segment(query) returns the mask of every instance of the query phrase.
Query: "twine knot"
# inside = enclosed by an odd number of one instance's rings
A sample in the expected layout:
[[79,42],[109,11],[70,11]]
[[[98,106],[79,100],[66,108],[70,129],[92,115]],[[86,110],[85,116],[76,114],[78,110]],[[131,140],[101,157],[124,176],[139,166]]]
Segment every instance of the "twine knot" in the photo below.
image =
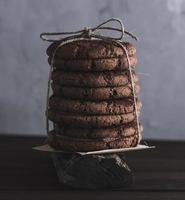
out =
[[93,33],[92,29],[90,28],[92,27],[85,27],[82,33],[82,37],[87,38],[85,37],[90,38],[91,38],[91,37]]

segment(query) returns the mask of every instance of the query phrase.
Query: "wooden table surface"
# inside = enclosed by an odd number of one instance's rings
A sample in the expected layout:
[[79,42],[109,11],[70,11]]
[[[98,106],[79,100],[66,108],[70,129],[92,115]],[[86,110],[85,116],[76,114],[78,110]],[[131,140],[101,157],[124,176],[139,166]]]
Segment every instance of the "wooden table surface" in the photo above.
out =
[[56,172],[49,154],[44,152],[40,152],[32,150],[32,146],[41,145],[45,138],[40,137],[30,137],[22,136],[0,135],[0,156],[1,160],[0,165],[0,200],[13,199],[42,199],[46,200],[53,199],[51,200],[60,199],[60,200],[67,199],[85,200],[96,199],[101,200],[105,199],[107,200],[111,199],[122,200],[126,199],[143,200],[163,199],[167,200],[174,199],[180,199],[185,200],[185,142],[150,141],[148,143],[156,146],[156,149],[146,150],[126,153],[126,157],[129,165],[132,169],[135,175],[135,182],[133,186],[121,191],[96,191],[74,190],[66,188],[59,184],[57,177]]

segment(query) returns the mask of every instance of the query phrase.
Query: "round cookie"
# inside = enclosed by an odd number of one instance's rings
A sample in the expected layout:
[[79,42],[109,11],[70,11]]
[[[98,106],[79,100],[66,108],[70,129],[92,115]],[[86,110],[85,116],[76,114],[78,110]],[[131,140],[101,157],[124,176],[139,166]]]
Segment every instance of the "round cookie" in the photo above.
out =
[[[77,113],[92,115],[101,114],[122,114],[127,113],[134,112],[135,108],[134,101],[131,99],[125,99],[109,101],[100,101],[96,102],[92,101],[83,101],[66,99],[59,97],[55,96],[51,96],[49,100],[49,105],[50,109],[64,112]],[[138,99],[137,104],[137,109],[140,110],[142,105],[140,101]]]
[[[132,96],[132,91],[131,84],[125,85],[127,86],[111,87],[92,88],[73,87],[70,87],[62,86],[52,83],[51,85],[53,90],[53,94],[57,96],[61,96],[69,99],[73,99],[90,100],[104,100],[119,99]],[[138,84],[136,82],[135,87],[135,93],[138,94],[140,88]]]
[[86,139],[72,138],[60,135],[58,135],[53,132],[52,131],[49,135],[48,139],[48,143],[53,147],[57,149],[73,152],[82,152],[95,151],[109,149],[126,148],[133,147],[137,146],[139,138],[139,136],[137,135],[126,137],[111,138],[101,139]]
[[[120,58],[110,58],[92,59],[85,59],[71,60],[67,60],[55,58],[54,61],[53,66],[54,64],[54,68],[66,71],[78,71],[91,72],[114,71],[119,71],[128,70],[128,61],[126,57],[122,57]],[[135,67],[137,63],[137,59],[136,55],[131,55],[133,56],[129,56],[130,63],[130,67],[134,68]],[[48,60],[49,64],[51,64],[51,57],[49,57]]]
[[[67,126],[58,126],[54,127],[56,128],[55,130],[57,134],[62,135],[69,137],[75,138],[94,139],[99,139],[108,137],[112,138],[123,137],[127,137],[132,136],[138,133],[138,127],[135,121],[121,126],[105,128],[97,128],[99,129],[91,128],[83,128]],[[143,132],[143,127],[144,126],[140,125],[140,132]]]
[[75,127],[90,128],[92,127],[97,128],[106,127],[117,126],[131,122],[135,119],[136,115],[135,112],[117,115],[90,115],[76,114],[61,112],[54,110],[49,109],[47,115],[49,120],[50,120],[59,125],[69,125]]
[[[100,73],[94,72],[88,72],[84,73],[78,72],[68,72],[57,70],[56,70],[52,72],[52,77],[50,78],[54,81],[53,82],[62,86],[66,86],[85,87],[106,87],[119,86],[123,86],[129,83],[130,81],[130,75],[128,69],[127,71],[119,72],[98,72]],[[138,82],[138,77],[134,71],[132,72],[133,80],[134,82]]]
[[[125,56],[125,52],[123,50],[121,46],[112,41],[93,39],[95,40],[87,39],[85,40],[75,41],[65,44],[58,48],[57,52],[56,53],[56,57],[61,58],[65,60],[86,59],[115,58],[121,57]],[[127,42],[121,42],[123,46],[127,49],[128,53],[128,55],[133,55],[137,52],[135,48],[131,43]],[[46,52],[48,56],[52,56],[54,51],[61,42],[57,40],[57,42],[52,43],[48,48]]]

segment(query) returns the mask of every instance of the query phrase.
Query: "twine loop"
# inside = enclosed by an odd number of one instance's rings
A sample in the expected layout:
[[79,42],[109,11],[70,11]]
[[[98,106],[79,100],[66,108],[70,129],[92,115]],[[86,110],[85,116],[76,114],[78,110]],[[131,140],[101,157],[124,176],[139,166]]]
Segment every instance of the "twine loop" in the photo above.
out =
[[[139,122],[139,116],[137,108],[135,89],[135,87],[133,79],[132,70],[130,64],[130,60],[127,49],[126,48],[121,42],[125,34],[136,40],[139,40],[136,36],[129,32],[125,30],[123,24],[121,20],[116,18],[111,18],[100,24],[94,27],[86,27],[83,29],[78,31],[68,32],[54,32],[50,33],[46,32],[40,34],[40,38],[45,41],[52,42],[60,42],[54,50],[51,61],[51,65],[49,75],[47,92],[46,107],[46,127],[47,133],[48,135],[50,131],[49,128],[49,121],[48,116],[49,100],[51,81],[51,77],[52,71],[54,67],[54,61],[57,50],[62,46],[68,43],[75,42],[73,41],[85,40],[98,39],[112,42],[120,46],[123,50],[125,54],[127,59],[129,72],[131,85],[131,89],[132,91],[135,110],[137,127],[138,135],[139,135],[138,142],[139,143],[141,139],[141,136]],[[121,33],[119,37],[113,37],[102,35],[96,32],[100,30],[109,30]],[[115,28],[111,26],[103,26],[111,22],[119,24],[120,28]],[[56,36],[65,36],[63,35],[67,35],[67,37],[62,37],[56,38]],[[54,127],[56,127],[56,123],[53,123]]]

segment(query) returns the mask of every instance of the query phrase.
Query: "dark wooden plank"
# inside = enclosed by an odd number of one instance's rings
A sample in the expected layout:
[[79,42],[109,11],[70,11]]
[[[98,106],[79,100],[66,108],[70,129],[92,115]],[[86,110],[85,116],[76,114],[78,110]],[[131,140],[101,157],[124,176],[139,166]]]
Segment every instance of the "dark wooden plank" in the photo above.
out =
[[[32,150],[33,146],[41,144],[44,140],[44,137],[4,136],[0,136],[0,156],[1,160],[0,165],[0,190],[24,190],[28,192],[36,190],[49,191],[61,190],[68,191],[65,187],[61,186],[58,182],[57,176],[52,162],[50,158],[49,154]],[[132,168],[135,175],[135,184],[131,187],[126,190],[135,192],[140,191],[139,195],[144,191],[148,192],[155,191],[185,191],[185,163],[184,159],[185,142],[149,141],[149,144],[156,145],[156,149],[151,150],[126,153],[126,157],[131,168]]]
[[32,147],[42,143],[44,138],[20,137],[13,137],[15,136],[0,137],[0,157],[2,162],[0,164],[0,189],[8,189],[13,188],[11,189],[40,188],[54,188],[59,186],[57,177],[55,169],[49,155],[48,154],[39,152],[32,150]]
[[6,191],[2,191],[0,194],[1,199],[6,200],[11,200],[9,199],[18,200],[22,199],[31,200],[41,199],[48,200],[59,200],[63,199],[68,200],[98,200],[115,200],[113,199],[120,200],[171,200],[184,200],[185,198],[185,193],[183,192],[178,192],[180,193],[174,192],[130,192],[110,191],[73,191],[73,192],[54,190],[56,191],[41,191],[25,190],[23,191],[12,191],[10,192]]

